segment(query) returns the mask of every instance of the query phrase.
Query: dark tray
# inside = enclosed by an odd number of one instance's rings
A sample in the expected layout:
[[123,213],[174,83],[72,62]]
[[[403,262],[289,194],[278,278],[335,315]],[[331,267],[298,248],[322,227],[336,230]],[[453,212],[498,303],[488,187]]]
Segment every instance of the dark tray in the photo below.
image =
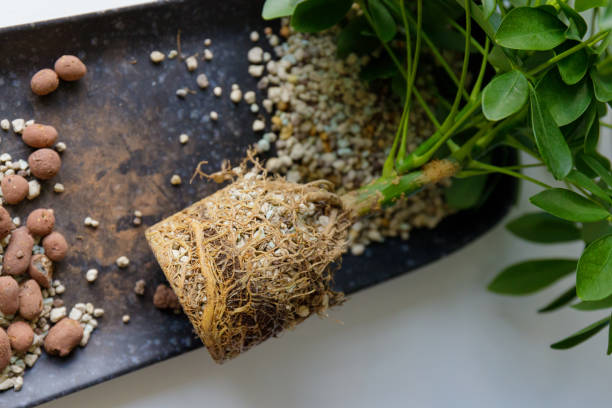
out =
[[[210,1],[197,0],[164,2],[62,19],[0,30],[0,117],[33,119],[56,126],[69,149],[63,154],[63,167],[57,179],[43,184],[42,196],[9,211],[23,217],[36,207],[54,207],[59,230],[65,233],[72,246],[69,258],[62,263],[57,276],[68,288],[64,298],[68,306],[87,300],[107,310],[88,346],[64,360],[44,355],[26,375],[23,390],[0,393],[1,407],[23,407],[38,404],[202,346],[186,318],[153,308],[152,291],[164,278],[145,242],[143,229],[219,188],[212,183],[200,182],[175,188],[168,183],[171,173],[178,172],[186,182],[199,160],[209,160],[209,170],[217,170],[222,159],[241,159],[247,146],[257,140],[250,128],[253,117],[244,103],[234,107],[227,96],[231,83],[240,83],[244,89],[255,89],[256,81],[247,74],[246,52],[252,45],[247,36],[251,30],[261,31],[268,24],[260,19],[261,2],[240,0]],[[342,269],[336,276],[336,287],[349,294],[414,269],[457,250],[495,225],[507,212],[516,197],[517,183],[503,178],[481,208],[448,217],[435,230],[414,230],[410,241],[390,240],[383,245],[371,245],[362,257],[345,256]],[[226,94],[218,100],[210,90],[179,100],[174,91],[184,85],[196,90],[195,75],[187,72],[183,63],[167,60],[159,67],[149,62],[150,51],[176,49],[176,30],[181,30],[184,52],[203,51],[203,38],[212,38],[213,62],[201,62],[199,70],[208,73],[212,85],[221,84]],[[78,83],[62,83],[58,91],[44,98],[37,97],[29,91],[29,80],[36,70],[50,66],[62,54],[78,54],[86,63],[90,73]],[[13,135],[2,133],[2,150],[24,159],[30,151]],[[137,297],[132,291],[135,280],[143,278],[148,282],[145,297]],[[91,286],[84,280],[84,272],[93,266],[100,270],[100,278]],[[136,228],[131,223],[131,213],[137,208],[145,214],[143,226]],[[114,262],[119,255],[126,255],[132,260],[128,269],[118,270]],[[83,220],[88,214],[101,222],[98,230],[83,227]],[[56,180],[66,184],[66,193],[56,196],[51,189]],[[192,136],[187,146],[178,144],[178,134],[185,132]],[[220,120],[215,124],[204,118],[213,109],[219,112]],[[128,312],[132,318],[128,325],[121,323],[121,316]]]

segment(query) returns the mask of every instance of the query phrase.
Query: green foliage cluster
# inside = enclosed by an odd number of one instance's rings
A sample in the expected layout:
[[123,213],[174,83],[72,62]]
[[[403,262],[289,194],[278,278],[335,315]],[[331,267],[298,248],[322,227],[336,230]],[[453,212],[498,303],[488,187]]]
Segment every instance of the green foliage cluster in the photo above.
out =
[[[490,291],[510,295],[529,295],[575,272],[577,283],[539,311],[549,312],[571,304],[578,311],[612,309],[612,176],[609,159],[598,151],[600,129],[611,126],[602,121],[612,100],[612,48],[609,43],[612,26],[612,4],[607,0],[480,0],[412,0],[356,0],[357,11],[351,19],[345,16],[354,5],[352,0],[266,0],[263,18],[291,17],[291,24],[297,31],[316,32],[338,24],[342,27],[337,39],[339,57],[382,50],[382,56],[373,59],[361,72],[362,79],[369,81],[387,81],[403,103],[403,115],[380,179],[364,191],[386,187],[395,177],[407,178],[435,157],[451,160],[461,169],[446,196],[448,204],[460,209],[477,206],[487,189],[487,175],[498,172],[538,184],[544,189],[529,200],[542,211],[523,215],[507,224],[508,230],[521,238],[541,245],[582,240],[586,248],[578,259],[542,259],[525,261],[506,268],[489,285]],[[447,100],[439,94],[435,106],[428,104],[415,84],[422,48],[445,71],[456,95]],[[437,130],[411,154],[405,151],[410,137],[408,118],[414,102],[421,107]],[[510,147],[532,157],[534,164],[497,167],[489,161],[492,150],[501,146]],[[550,347],[566,349],[582,342],[609,325],[611,317],[606,317]],[[545,166],[556,180],[556,187],[526,175],[520,170],[533,166]],[[405,187],[379,189],[385,202],[418,189],[418,185],[405,182]],[[444,57],[447,50],[464,52],[461,72],[456,72]],[[467,81],[470,72],[476,80]]]

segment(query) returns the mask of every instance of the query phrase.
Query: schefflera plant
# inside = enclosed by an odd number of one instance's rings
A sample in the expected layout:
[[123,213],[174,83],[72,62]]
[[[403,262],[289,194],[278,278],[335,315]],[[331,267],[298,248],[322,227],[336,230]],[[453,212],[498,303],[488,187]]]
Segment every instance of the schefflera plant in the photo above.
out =
[[[374,196],[377,204],[391,204],[402,195],[414,191],[409,181],[436,158],[455,167],[446,176],[453,175],[453,184],[446,193],[448,204],[459,209],[477,205],[489,190],[487,175],[497,173],[508,175],[536,184],[544,189],[529,200],[542,211],[526,214],[508,223],[508,229],[520,238],[540,244],[583,240],[586,246],[578,259],[541,259],[522,262],[504,269],[488,286],[492,292],[511,295],[531,294],[574,272],[577,283],[539,311],[549,312],[570,304],[577,310],[612,309],[612,176],[609,159],[598,150],[601,128],[612,127],[604,121],[612,96],[612,55],[610,45],[612,6],[608,0],[509,0],[426,0],[267,0],[263,10],[263,18],[291,17],[291,27],[298,31],[317,32],[339,24],[338,53],[341,58],[351,53],[377,55],[360,73],[363,80],[387,83],[400,98],[404,108],[398,131],[380,179],[354,193],[355,200],[364,202],[364,213],[374,207],[370,201]],[[438,94],[435,107],[428,103],[417,87],[419,57],[424,47],[428,55],[448,75],[456,96],[448,100]],[[412,103],[417,103],[436,128],[434,134],[410,153],[405,149],[410,139],[409,117]],[[530,159],[531,164],[499,166],[489,162],[491,150],[501,146],[514,149]],[[558,349],[568,348],[580,343],[610,324],[611,317],[607,316],[552,346]],[[554,186],[522,173],[522,168],[542,166],[557,180]],[[445,51],[464,51],[461,72],[455,73]],[[474,73],[475,80],[467,81],[469,72]],[[612,352],[612,340],[607,353]]]

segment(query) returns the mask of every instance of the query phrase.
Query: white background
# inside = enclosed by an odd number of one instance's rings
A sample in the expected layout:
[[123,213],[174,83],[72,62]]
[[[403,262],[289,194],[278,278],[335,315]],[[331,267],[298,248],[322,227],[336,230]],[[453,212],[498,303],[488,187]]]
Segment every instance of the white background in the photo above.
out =
[[[415,272],[357,294],[325,320],[314,318],[279,339],[271,340],[224,366],[214,365],[204,349],[198,350],[88,389],[44,406],[48,408],[97,407],[152,408],[173,406],[216,407],[318,407],[337,406],[384,407],[407,406],[421,407],[474,406],[522,407],[609,405],[612,398],[612,361],[605,356],[606,334],[601,334],[572,351],[553,351],[547,345],[603,317],[605,311],[587,314],[566,310],[549,315],[538,315],[534,311],[570,286],[572,280],[566,280],[541,294],[521,299],[501,297],[486,292],[485,286],[500,268],[519,260],[553,255],[574,256],[580,253],[579,245],[547,246],[528,245],[513,238],[501,225],[462,251]],[[138,3],[138,0],[31,0],[5,1],[0,8],[0,27]],[[526,198],[537,190],[524,184],[521,204],[513,216],[529,208]]]

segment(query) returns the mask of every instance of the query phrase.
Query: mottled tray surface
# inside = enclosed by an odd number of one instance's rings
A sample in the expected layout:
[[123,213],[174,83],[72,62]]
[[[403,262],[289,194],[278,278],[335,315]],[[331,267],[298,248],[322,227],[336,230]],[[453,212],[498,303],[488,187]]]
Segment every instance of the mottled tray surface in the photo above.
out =
[[[201,346],[186,318],[152,308],[153,287],[165,280],[145,242],[143,229],[215,190],[217,186],[203,181],[172,188],[168,178],[175,171],[187,181],[199,160],[209,160],[211,169],[217,169],[222,159],[240,159],[247,145],[257,140],[249,128],[253,117],[244,103],[234,107],[227,95],[220,99],[213,98],[211,90],[179,100],[174,90],[186,86],[196,89],[195,75],[187,72],[183,63],[167,60],[161,67],[151,64],[147,55],[154,49],[165,51],[175,48],[176,29],[181,29],[184,52],[202,52],[204,38],[213,38],[214,61],[200,64],[200,69],[209,75],[212,86],[219,84],[228,92],[232,83],[240,83],[244,89],[255,89],[256,80],[247,75],[246,53],[253,44],[247,39],[250,30],[262,30],[266,23],[259,18],[261,2],[240,0],[165,2],[0,30],[0,118],[24,118],[54,125],[60,131],[60,139],[68,144],[60,176],[44,184],[42,197],[10,210],[13,215],[26,216],[34,207],[54,207],[59,230],[65,233],[72,246],[69,258],[61,264],[57,276],[69,288],[63,298],[69,306],[87,300],[107,310],[88,346],[64,360],[44,356],[26,375],[22,391],[0,393],[0,407],[32,406]],[[435,229],[414,231],[409,241],[390,240],[383,245],[372,245],[361,258],[347,256],[336,278],[336,286],[349,294],[424,265],[465,245],[493,226],[506,214],[516,194],[516,183],[503,179],[481,209],[452,216]],[[90,73],[78,83],[62,83],[58,91],[44,98],[35,97],[28,88],[31,75],[40,68],[50,67],[61,54],[78,54],[86,63]],[[2,132],[1,150],[10,152],[16,158],[27,158],[29,151],[15,135]],[[134,281],[143,278],[148,282],[145,297],[137,297],[132,291]],[[91,266],[100,269],[100,278],[89,286],[82,275]],[[145,214],[143,226],[136,228],[131,223],[131,213],[137,208]],[[128,269],[119,271],[113,261],[122,254],[132,259]],[[85,228],[82,220],[89,214],[101,222],[97,230]],[[67,192],[58,196],[51,191],[55,181],[64,182]],[[187,146],[178,144],[178,134],[185,132],[192,136]],[[219,123],[211,123],[206,114],[213,109],[220,113]],[[121,323],[121,316],[127,312],[133,318],[128,326]]]

